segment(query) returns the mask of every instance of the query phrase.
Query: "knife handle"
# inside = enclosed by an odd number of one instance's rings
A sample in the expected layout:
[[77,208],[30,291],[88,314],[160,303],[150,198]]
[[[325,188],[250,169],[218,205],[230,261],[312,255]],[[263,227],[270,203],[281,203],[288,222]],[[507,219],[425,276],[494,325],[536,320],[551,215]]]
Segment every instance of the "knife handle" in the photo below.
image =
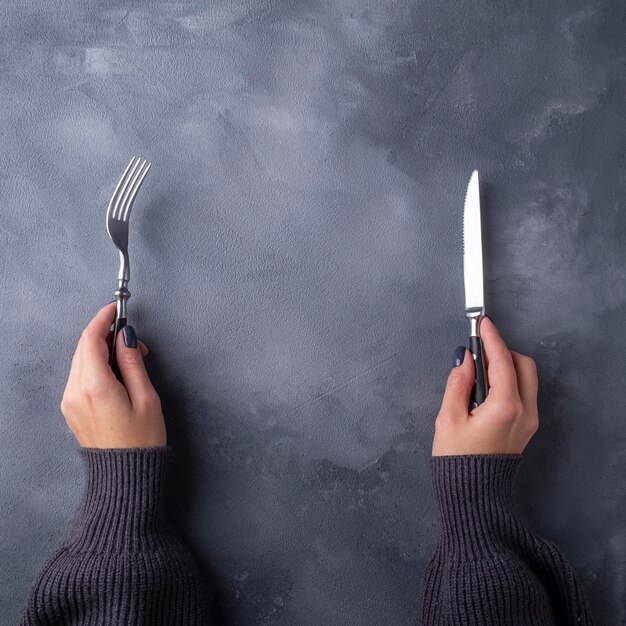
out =
[[109,347],[109,363],[117,379],[123,384],[123,380],[117,363],[116,354],[116,348],[117,336],[122,329],[127,323],[126,317],[116,317],[113,329],[111,343]]
[[483,348],[480,336],[469,336],[469,350],[473,357],[475,368],[475,382],[471,393],[469,409],[470,411],[480,405],[485,401],[488,392],[486,370],[483,355]]

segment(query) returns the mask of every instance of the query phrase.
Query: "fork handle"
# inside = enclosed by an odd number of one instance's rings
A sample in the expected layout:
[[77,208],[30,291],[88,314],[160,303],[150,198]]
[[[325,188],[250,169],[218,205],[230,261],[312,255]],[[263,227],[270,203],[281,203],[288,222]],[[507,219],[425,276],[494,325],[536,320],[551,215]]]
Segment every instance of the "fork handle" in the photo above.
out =
[[126,302],[130,296],[130,292],[123,286],[114,292],[117,302],[117,307],[111,341],[109,348],[109,363],[117,379],[123,383],[123,380],[117,363],[116,354],[117,336],[123,327],[127,325],[126,308]]
[[114,325],[110,350],[110,354],[109,363],[116,377],[119,381],[123,383],[123,380],[117,363],[116,354],[116,346],[117,336],[122,329],[127,323],[127,318],[118,318],[116,317]]

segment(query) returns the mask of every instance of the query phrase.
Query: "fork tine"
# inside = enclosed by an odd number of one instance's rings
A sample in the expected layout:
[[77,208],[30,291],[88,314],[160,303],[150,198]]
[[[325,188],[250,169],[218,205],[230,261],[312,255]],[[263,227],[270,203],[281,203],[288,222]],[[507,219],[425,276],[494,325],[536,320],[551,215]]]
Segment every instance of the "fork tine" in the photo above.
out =
[[123,185],[126,182],[128,174],[135,162],[135,157],[133,156],[130,162],[126,168],[123,174],[119,180],[108,205],[106,218],[107,220],[111,217],[114,217],[114,213],[117,206],[120,192]]
[[129,189],[124,203],[122,207],[122,215],[121,219],[126,222],[129,218],[130,214],[135,197],[147,173],[150,168],[151,164],[144,160],[141,166],[137,172],[133,181]]
[[116,205],[113,211],[113,217],[118,220],[122,220],[122,211],[127,194],[132,185],[133,178],[136,174],[138,168],[141,162],[141,158],[137,157],[136,162],[128,174],[119,196],[116,201]]
[[140,176],[146,162],[139,158],[139,163],[138,167],[134,168],[129,179],[128,185],[126,187],[123,195],[119,203],[119,210],[118,212],[119,220],[123,222],[127,221],[126,218],[126,209],[130,195],[139,176]]

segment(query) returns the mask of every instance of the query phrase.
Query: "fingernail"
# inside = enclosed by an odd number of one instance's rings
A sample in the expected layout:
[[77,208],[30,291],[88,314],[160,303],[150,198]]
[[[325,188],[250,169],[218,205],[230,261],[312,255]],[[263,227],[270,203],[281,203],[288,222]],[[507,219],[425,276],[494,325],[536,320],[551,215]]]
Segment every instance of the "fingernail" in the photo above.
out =
[[122,328],[123,332],[124,340],[126,347],[131,348],[137,348],[137,337],[134,329],[131,325],[127,325]]
[[465,346],[458,346],[455,351],[454,356],[454,366],[456,367],[460,366],[463,362],[464,360],[466,348]]
[[488,315],[484,315],[484,317],[487,317],[495,326],[495,322],[493,322],[493,319]]

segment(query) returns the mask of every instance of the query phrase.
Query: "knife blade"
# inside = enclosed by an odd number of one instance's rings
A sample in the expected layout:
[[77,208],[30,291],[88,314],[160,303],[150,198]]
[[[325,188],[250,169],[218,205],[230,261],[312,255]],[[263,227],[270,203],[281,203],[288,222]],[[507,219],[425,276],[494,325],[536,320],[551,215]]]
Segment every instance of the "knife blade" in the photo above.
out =
[[472,389],[469,407],[470,411],[484,402],[488,393],[488,387],[486,371],[483,355],[483,347],[479,331],[480,318],[485,314],[484,303],[484,286],[480,196],[478,171],[473,170],[466,192],[463,220],[463,255],[465,299],[465,314],[470,323],[469,350],[473,357],[475,368],[475,382]]

